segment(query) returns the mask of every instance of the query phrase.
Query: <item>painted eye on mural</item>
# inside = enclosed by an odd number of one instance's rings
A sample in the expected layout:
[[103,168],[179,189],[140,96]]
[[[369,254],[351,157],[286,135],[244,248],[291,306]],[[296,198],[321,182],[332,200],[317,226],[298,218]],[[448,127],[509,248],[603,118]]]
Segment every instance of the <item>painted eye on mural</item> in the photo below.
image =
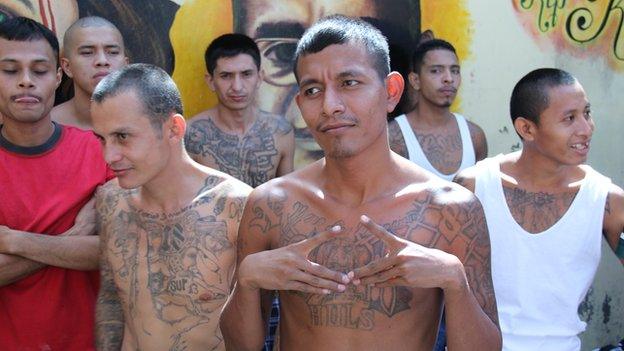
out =
[[262,58],[266,81],[273,85],[281,86],[297,84],[292,73],[294,61],[293,61],[298,38],[260,38],[256,39]]

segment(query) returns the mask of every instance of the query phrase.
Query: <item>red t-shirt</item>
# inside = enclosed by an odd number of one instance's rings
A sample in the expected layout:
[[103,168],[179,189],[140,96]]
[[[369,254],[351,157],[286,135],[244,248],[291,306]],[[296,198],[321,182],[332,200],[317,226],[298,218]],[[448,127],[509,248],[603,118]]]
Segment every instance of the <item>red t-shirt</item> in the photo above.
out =
[[[92,133],[75,128],[56,124],[53,136],[43,145],[35,147],[20,147],[12,144],[0,136],[0,224],[16,230],[53,235],[61,234],[72,226],[78,212],[92,196],[96,187],[105,183],[112,176],[103,159],[100,144]],[[77,351],[94,350],[94,310],[98,286],[98,272],[79,271],[48,266],[12,284],[0,288],[0,350],[48,350]]]

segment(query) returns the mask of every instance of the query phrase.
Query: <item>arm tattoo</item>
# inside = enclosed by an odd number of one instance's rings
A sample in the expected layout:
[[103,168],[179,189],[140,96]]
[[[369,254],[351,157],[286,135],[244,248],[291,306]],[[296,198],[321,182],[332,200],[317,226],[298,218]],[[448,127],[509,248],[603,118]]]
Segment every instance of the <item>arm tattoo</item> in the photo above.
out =
[[404,140],[401,130],[397,122],[391,120],[388,125],[388,129],[389,141],[391,150],[404,157],[405,158],[409,158],[407,147]]
[[117,292],[113,278],[113,273],[111,268],[105,257],[102,257],[100,266],[101,276],[100,289],[97,300],[95,321],[96,343],[96,347],[98,351],[109,350],[120,350],[123,342],[124,322],[122,305]]
[[576,196],[576,192],[569,192],[557,194],[553,194],[544,192],[531,192],[518,188],[503,186],[505,197],[509,208],[516,222],[527,231],[531,233],[540,233],[554,225],[564,214],[570,206]]
[[287,134],[292,130],[292,126],[283,118],[261,114],[253,124],[247,133],[241,137],[223,132],[214,123],[211,119],[201,119],[192,123],[185,137],[185,144],[188,152],[214,162],[214,164],[207,164],[239,179],[253,187],[257,186],[275,177],[280,158],[276,140],[277,136]]

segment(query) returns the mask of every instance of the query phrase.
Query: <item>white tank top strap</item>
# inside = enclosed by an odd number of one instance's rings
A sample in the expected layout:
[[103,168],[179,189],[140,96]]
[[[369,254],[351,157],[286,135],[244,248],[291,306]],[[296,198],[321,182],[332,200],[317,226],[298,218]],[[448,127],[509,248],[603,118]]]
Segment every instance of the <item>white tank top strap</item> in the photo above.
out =
[[460,134],[462,145],[462,161],[458,171],[462,170],[471,166],[475,164],[476,160],[476,157],[471,137],[469,128],[468,123],[464,116],[456,113],[453,113],[456,119]]

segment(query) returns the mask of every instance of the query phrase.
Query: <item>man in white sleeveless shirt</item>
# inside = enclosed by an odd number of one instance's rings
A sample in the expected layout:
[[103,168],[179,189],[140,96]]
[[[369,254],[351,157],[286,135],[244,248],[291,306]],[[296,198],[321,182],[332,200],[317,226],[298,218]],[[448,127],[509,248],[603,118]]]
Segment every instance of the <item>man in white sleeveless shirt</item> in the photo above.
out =
[[439,39],[433,39],[420,43],[415,50],[412,59],[412,71],[409,75],[409,81],[415,92],[418,103],[413,111],[397,117],[389,123],[389,136],[391,149],[438,176],[451,181],[457,172],[470,166],[487,156],[487,145],[485,136],[481,128],[475,124],[466,120],[463,116],[450,112],[450,107],[456,96],[461,80],[460,67],[455,49],[450,43]]
[[567,72],[556,69],[538,69],[528,74],[519,81],[513,91],[510,104],[510,112],[515,129],[522,141],[523,147],[521,151],[486,159],[458,174],[456,181],[474,192],[483,204],[492,244],[492,274],[497,300],[504,350],[579,350],[581,345],[577,335],[585,329],[586,324],[579,319],[577,309],[591,284],[600,260],[602,233],[614,251],[622,252],[623,247],[617,248],[624,225],[624,193],[622,189],[584,163],[586,161],[594,126],[587,97],[580,83]]

